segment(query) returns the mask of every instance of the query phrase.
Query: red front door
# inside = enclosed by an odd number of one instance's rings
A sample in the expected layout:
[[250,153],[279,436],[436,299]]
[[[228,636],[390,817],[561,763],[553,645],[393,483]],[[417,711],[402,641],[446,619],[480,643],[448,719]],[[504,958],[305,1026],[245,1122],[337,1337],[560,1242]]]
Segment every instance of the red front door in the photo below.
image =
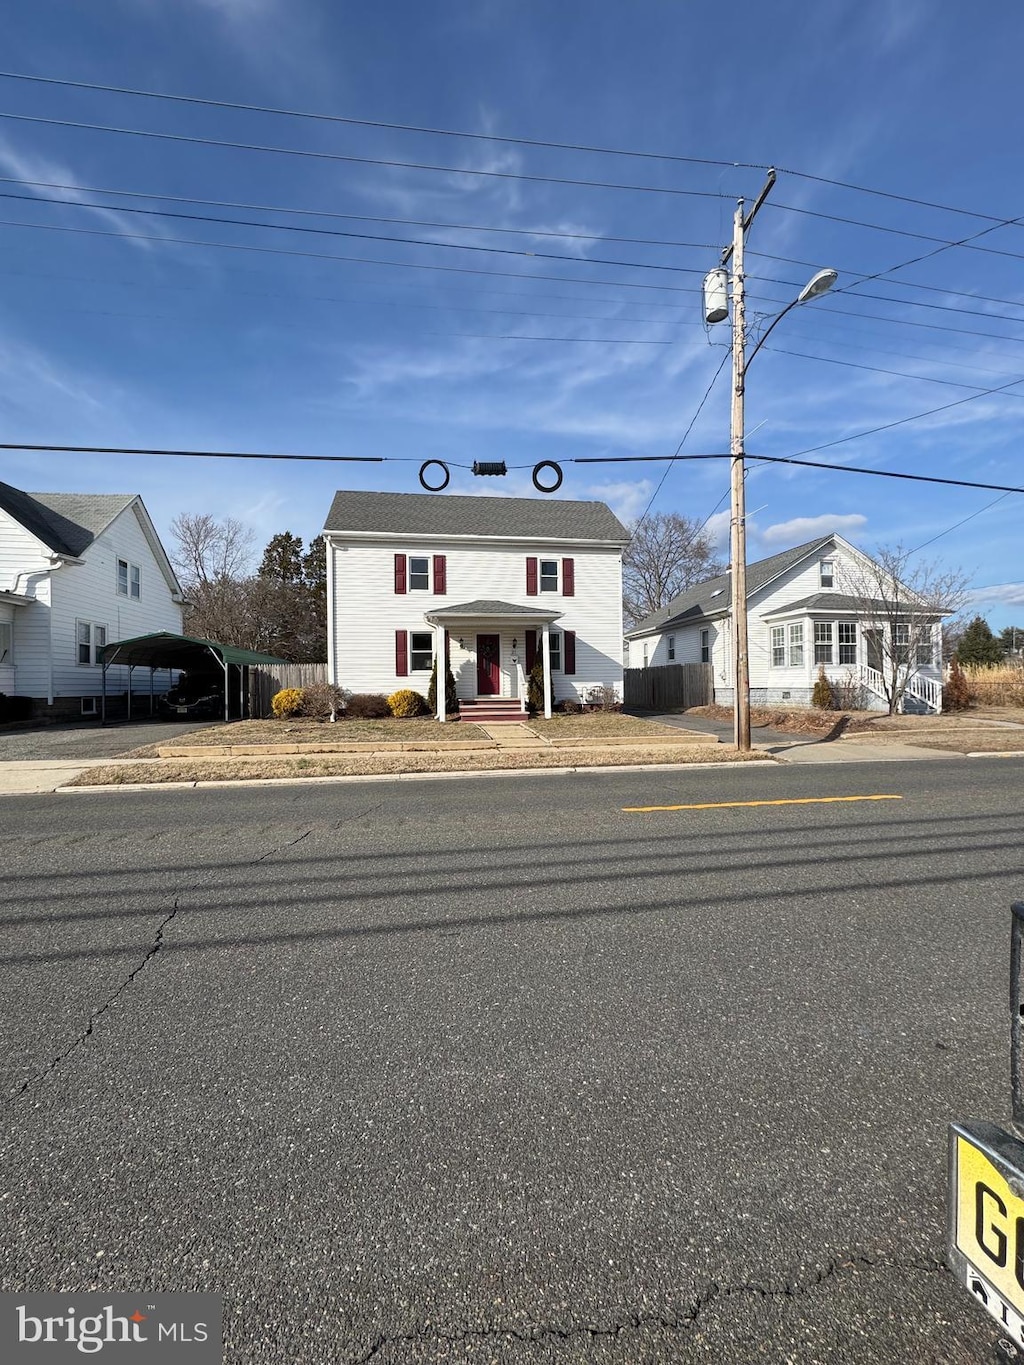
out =
[[500,646],[499,636],[495,634],[477,635],[477,694],[483,696],[497,696],[500,692],[499,650]]

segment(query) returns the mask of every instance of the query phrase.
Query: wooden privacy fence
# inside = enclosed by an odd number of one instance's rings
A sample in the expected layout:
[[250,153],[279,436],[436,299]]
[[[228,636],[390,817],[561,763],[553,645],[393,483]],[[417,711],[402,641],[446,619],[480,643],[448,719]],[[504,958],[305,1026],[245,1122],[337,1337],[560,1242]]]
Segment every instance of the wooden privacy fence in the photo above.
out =
[[711,664],[687,663],[624,670],[624,702],[627,707],[654,710],[666,710],[712,704],[714,697],[713,672]]
[[285,688],[301,688],[314,683],[324,683],[328,681],[327,662],[319,663],[301,663],[283,664],[276,667],[253,667],[249,669],[249,714],[256,719],[271,716],[271,700],[276,693]]

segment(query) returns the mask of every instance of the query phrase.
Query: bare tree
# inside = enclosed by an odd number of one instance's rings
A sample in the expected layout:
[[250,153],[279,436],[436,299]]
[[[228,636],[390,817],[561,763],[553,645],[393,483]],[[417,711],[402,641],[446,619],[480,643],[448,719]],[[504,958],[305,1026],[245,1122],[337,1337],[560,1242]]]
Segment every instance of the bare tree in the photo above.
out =
[[236,580],[246,577],[251,569],[254,536],[252,530],[229,516],[217,521],[209,514],[182,514],[172,519],[170,529],[175,541],[170,558],[184,585],[190,587],[198,583],[214,583],[220,580]]
[[853,600],[861,620],[869,668],[874,669],[891,716],[899,709],[911,681],[920,669],[935,662],[942,619],[961,609],[966,599],[967,581],[959,570],[948,569],[937,562],[911,563],[913,552],[900,545],[878,548],[872,559],[865,558],[840,569],[839,589]]
[[623,557],[623,607],[627,624],[631,626],[663,607],[687,588],[723,572],[723,566],[715,559],[711,541],[698,521],[675,513],[647,516],[632,527],[632,539]]

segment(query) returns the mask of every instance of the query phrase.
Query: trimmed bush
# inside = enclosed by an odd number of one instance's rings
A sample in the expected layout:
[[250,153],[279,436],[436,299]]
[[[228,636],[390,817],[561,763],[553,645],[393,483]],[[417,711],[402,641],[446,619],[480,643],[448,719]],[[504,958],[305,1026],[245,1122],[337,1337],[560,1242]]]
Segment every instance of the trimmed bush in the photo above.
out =
[[835,702],[832,686],[824,671],[824,666],[819,666],[818,676],[815,682],[812,694],[812,707],[823,710],[833,710]]
[[345,714],[347,693],[341,688],[326,682],[311,683],[301,689],[301,702],[298,714],[305,718],[325,721],[330,719],[332,713],[339,717]]
[[271,706],[274,717],[278,719],[283,719],[291,717],[297,714],[301,708],[303,697],[303,689],[295,688],[285,688],[274,695],[271,702]]
[[542,659],[538,659],[534,664],[529,674],[527,686],[527,703],[530,714],[535,714],[544,710],[544,684],[543,663]]
[[382,694],[355,694],[348,698],[346,709],[346,714],[349,718],[364,719],[375,719],[390,718],[392,714],[387,697]]
[[428,707],[426,699],[413,689],[401,689],[389,696],[387,702],[391,715],[397,718],[410,718],[424,715],[428,713]]
[[[460,709],[455,680],[450,666],[446,671],[445,694],[445,706],[446,716],[451,717],[458,714]],[[427,694],[427,706],[430,714],[436,715],[437,709],[437,661],[435,657]]]

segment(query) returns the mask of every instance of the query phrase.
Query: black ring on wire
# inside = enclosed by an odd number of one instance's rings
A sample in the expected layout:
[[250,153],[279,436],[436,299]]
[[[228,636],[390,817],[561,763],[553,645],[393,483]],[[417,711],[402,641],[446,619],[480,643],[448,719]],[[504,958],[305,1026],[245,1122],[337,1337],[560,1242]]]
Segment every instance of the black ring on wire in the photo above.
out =
[[[561,468],[553,461],[545,460],[534,466],[532,473],[532,481],[536,489],[544,493],[553,493],[561,487],[563,476]],[[549,486],[541,482],[538,477],[539,472],[546,469],[554,470],[555,482]]]
[[[441,461],[435,459],[424,462],[419,469],[419,480],[422,487],[428,491],[434,492],[441,491],[447,487],[450,481],[450,473],[447,465]],[[437,465],[443,472],[443,481],[436,485],[429,484],[424,476],[426,471],[433,465]]]

